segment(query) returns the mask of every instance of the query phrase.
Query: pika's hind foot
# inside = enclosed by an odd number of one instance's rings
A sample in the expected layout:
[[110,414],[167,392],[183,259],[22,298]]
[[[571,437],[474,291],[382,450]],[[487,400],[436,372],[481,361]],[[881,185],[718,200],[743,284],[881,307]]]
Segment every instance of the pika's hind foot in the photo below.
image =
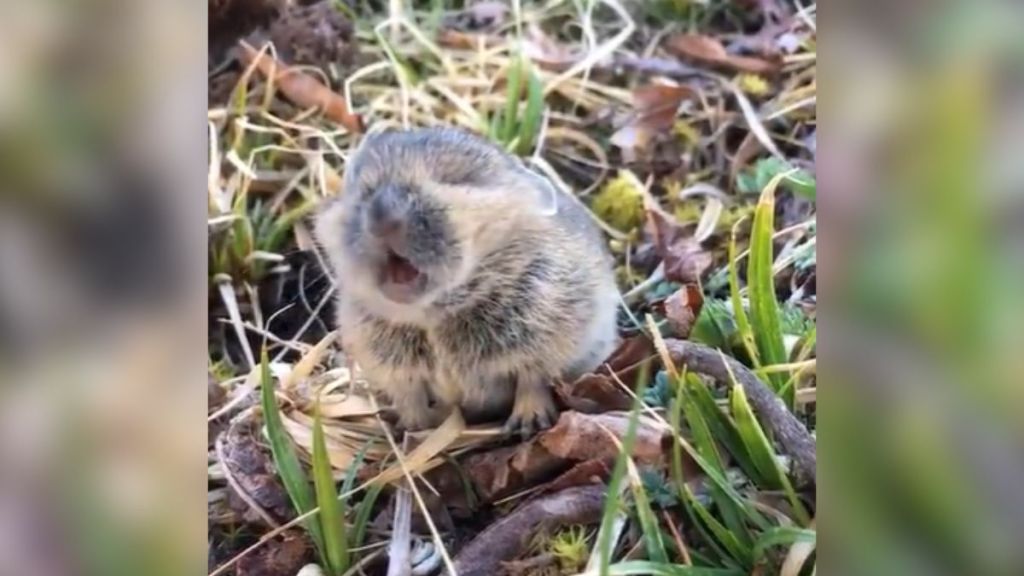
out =
[[517,384],[513,409],[511,415],[503,426],[503,432],[507,434],[518,433],[523,440],[530,438],[534,433],[551,427],[557,418],[557,410],[549,388],[535,379],[521,379]]

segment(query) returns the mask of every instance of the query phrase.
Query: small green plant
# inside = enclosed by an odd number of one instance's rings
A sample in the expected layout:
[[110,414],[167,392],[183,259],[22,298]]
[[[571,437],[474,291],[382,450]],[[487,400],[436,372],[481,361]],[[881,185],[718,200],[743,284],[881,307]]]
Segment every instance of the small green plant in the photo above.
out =
[[746,194],[759,194],[777,176],[785,174],[782,178],[781,185],[795,193],[810,200],[816,200],[816,180],[810,173],[802,169],[794,169],[790,164],[776,157],[772,156],[760,160],[752,167],[738,174],[736,184],[739,191]]
[[[510,64],[507,75],[505,106],[491,117],[487,133],[494,140],[507,149],[521,155],[529,154],[535,145],[542,119],[544,104],[543,86],[539,78],[532,68],[527,58],[519,56]],[[524,78],[526,83],[525,98],[523,92]],[[523,108],[521,117],[519,108]]]
[[644,220],[645,213],[643,191],[638,187],[636,178],[624,172],[620,172],[618,176],[608,182],[594,198],[592,207],[595,213],[599,218],[620,231],[629,232],[641,226]]
[[[261,357],[261,401],[267,435],[270,445],[274,464],[296,511],[300,516],[314,509],[316,500],[313,490],[299,460],[297,452],[286,435],[274,394],[267,351],[264,347]],[[326,559],[323,529],[319,517],[314,516],[305,520],[304,525],[308,532],[321,559]]]
[[[771,547],[815,539],[807,510],[793,489],[774,447],[757,421],[741,386],[733,384],[724,398],[718,399],[710,386],[694,374],[685,373],[669,380],[672,392],[667,412],[674,435],[669,478],[654,470],[637,471],[628,456],[635,440],[641,404],[636,399],[621,450],[609,482],[609,491],[594,553],[599,561],[599,575],[628,574],[699,575],[750,574],[776,559],[765,553]],[[634,520],[640,528],[648,561],[612,562],[615,538],[614,525],[624,517],[619,486],[629,480]],[[669,545],[651,505],[666,508],[681,506],[693,529],[687,541],[693,565],[681,565]],[[759,491],[782,492],[789,498],[789,508],[767,516],[756,503]],[[684,472],[684,454],[700,468],[701,477],[687,477]],[[639,385],[637,399],[645,397],[645,386]]]
[[547,547],[549,552],[556,558],[562,572],[576,574],[585,564],[589,553],[588,534],[586,527],[576,525],[568,527],[555,534],[550,540]]
[[649,468],[645,468],[640,471],[641,481],[644,489],[650,496],[651,501],[660,508],[667,509],[679,504],[678,495],[669,478],[657,470]]
[[273,460],[287,492],[298,514],[307,514],[315,508],[320,511],[304,521],[304,525],[312,540],[322,566],[330,576],[339,576],[345,573],[351,565],[351,550],[362,545],[370,514],[383,485],[372,485],[356,509],[356,519],[351,532],[347,523],[348,505],[358,470],[364,459],[368,446],[359,453],[346,474],[340,493],[334,483],[332,468],[327,451],[324,430],[318,406],[314,416],[312,462],[313,486],[299,461],[298,453],[286,435],[274,394],[266,348],[261,355],[261,403]]
[[288,236],[296,222],[310,213],[315,204],[307,202],[280,214],[274,214],[257,201],[248,209],[242,194],[234,207],[234,218],[226,229],[212,233],[210,242],[209,267],[211,278],[218,274],[226,274],[236,281],[259,282],[268,272],[268,261],[260,256],[271,254],[280,254],[285,247]]
[[659,371],[654,380],[654,385],[646,389],[642,397],[645,404],[649,406],[658,407],[663,407],[667,406],[672,396],[672,385],[666,371]]
[[[774,261],[773,250],[775,191],[783,175],[777,175],[765,188],[757,205],[751,232],[747,279],[750,315],[748,320],[741,298],[735,258],[735,231],[729,247],[729,266],[730,286],[733,308],[741,338],[755,367],[771,366],[786,363],[788,359],[785,347],[779,305],[775,292],[773,265]],[[785,373],[775,372],[768,375],[768,384],[780,395],[791,409],[795,403],[795,388],[786,385],[788,379]]]
[[[726,465],[730,460],[742,471],[742,478],[750,481],[757,490],[782,491],[789,497],[794,524],[806,526],[810,523],[809,515],[795,493],[774,449],[754,415],[741,387],[733,384],[727,411],[715,400],[706,384],[693,374],[680,377],[675,400],[670,411],[672,429],[680,429],[684,420],[693,437],[693,446],[687,447],[682,438],[677,437],[673,452],[673,477],[680,490],[680,500],[707,545],[724,565],[738,567],[748,572],[760,559],[755,543],[777,527],[753,505],[752,501],[734,486]],[[696,461],[708,478],[708,492],[716,514],[695,496],[683,477],[682,456],[684,449]]]

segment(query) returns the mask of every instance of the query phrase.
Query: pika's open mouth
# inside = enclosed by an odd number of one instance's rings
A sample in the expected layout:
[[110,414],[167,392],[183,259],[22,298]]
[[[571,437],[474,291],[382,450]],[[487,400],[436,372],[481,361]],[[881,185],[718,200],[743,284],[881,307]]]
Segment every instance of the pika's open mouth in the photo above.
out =
[[390,299],[404,303],[413,301],[422,293],[426,283],[426,275],[407,259],[388,249],[386,257],[381,268],[381,290]]

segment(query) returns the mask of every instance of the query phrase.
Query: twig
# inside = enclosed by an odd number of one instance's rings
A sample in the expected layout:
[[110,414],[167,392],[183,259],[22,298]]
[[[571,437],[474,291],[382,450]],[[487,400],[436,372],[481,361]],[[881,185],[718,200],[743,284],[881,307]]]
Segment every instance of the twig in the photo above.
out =
[[667,511],[663,511],[662,515],[666,525],[669,527],[672,537],[676,544],[684,565],[692,565],[692,561],[687,547],[678,529],[672,520],[670,515]]
[[571,488],[528,502],[517,510],[494,523],[469,542],[455,558],[455,571],[460,576],[492,576],[499,573],[502,563],[513,559],[528,542],[531,534],[540,527],[551,528],[559,525],[592,523],[599,519],[603,508],[607,486],[599,484]]
[[627,54],[619,54],[611,62],[611,68],[623,68],[638,72],[657,75],[675,79],[689,79],[695,77],[711,78],[712,76],[709,72],[682,63],[676,60],[663,58],[643,57]]
[[522,560],[515,560],[501,563],[504,569],[504,574],[511,576],[519,576],[540,573],[542,569],[546,568],[553,565],[557,562],[557,557],[551,553],[544,553]]
[[675,339],[665,339],[665,344],[673,362],[686,365],[690,370],[710,376],[721,382],[731,382],[734,374],[736,382],[741,385],[762,425],[771,432],[782,448],[793,460],[798,479],[816,483],[816,442],[807,429],[787,408],[780,398],[771,390],[752,372],[739,362],[703,345]]
[[380,555],[384,553],[385,548],[378,548],[378,549],[362,558],[341,576],[354,576],[357,574],[363,574],[362,570],[368,566],[377,559]]

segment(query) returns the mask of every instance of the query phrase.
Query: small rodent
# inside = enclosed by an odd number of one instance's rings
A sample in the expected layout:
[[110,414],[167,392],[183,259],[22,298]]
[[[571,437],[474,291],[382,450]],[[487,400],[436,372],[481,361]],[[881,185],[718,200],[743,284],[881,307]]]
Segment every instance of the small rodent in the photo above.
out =
[[555,378],[573,378],[596,368],[616,347],[618,293],[605,240],[584,207],[492,143],[457,129],[433,128],[401,132],[391,131],[368,136],[347,164],[341,198],[328,204],[317,216],[316,235],[340,284],[337,320],[344,350],[360,365],[369,383],[389,397],[403,427],[412,430],[439,425],[457,405],[470,423],[507,417],[505,429],[526,435],[551,425],[557,415],[550,386]]

